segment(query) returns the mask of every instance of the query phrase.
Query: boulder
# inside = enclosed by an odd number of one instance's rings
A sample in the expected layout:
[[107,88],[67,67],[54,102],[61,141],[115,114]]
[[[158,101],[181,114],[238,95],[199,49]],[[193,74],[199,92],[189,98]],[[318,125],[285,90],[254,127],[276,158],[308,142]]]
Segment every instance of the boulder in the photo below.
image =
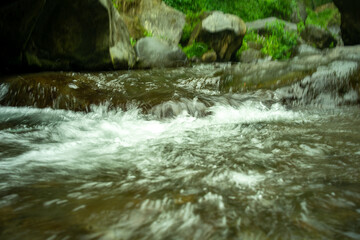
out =
[[182,13],[168,6],[160,0],[135,0],[131,1],[125,0],[119,0],[118,3],[120,10],[125,16],[125,22],[133,39],[138,39],[144,36],[144,32],[146,32],[150,35],[158,38],[166,42],[170,45],[178,45],[180,41],[185,23],[185,15]]
[[337,41],[332,34],[328,31],[317,26],[313,25],[306,25],[305,30],[301,33],[301,37],[307,42],[307,44],[313,45],[319,49],[323,49],[331,47],[335,47],[337,45]]
[[203,54],[201,58],[202,62],[210,63],[215,62],[216,62],[217,58],[216,52],[213,50],[211,50]]
[[282,20],[275,17],[268,17],[270,18],[260,19],[255,21],[249,22],[246,23],[247,30],[250,31],[254,31],[260,34],[263,34],[267,32],[267,26],[270,25],[274,24],[277,22],[279,22],[285,24],[285,30],[287,31],[291,31],[296,32],[297,30],[297,25],[293,23]]
[[360,13],[359,15],[360,7],[360,1],[356,0],[334,0],[334,2],[341,14],[341,26],[342,38],[343,40],[345,45],[353,45],[360,44],[360,37],[359,39],[360,33]]
[[246,26],[242,19],[234,15],[229,14],[225,14],[219,11],[215,11],[210,14],[199,23],[192,34],[189,43],[191,45],[194,41],[199,42],[203,42],[209,45],[216,53],[219,61],[225,61],[236,60],[236,54],[237,50],[241,47],[243,38],[246,32]]
[[[11,42],[15,38],[19,39],[16,43],[7,45],[1,44],[0,54],[6,54],[12,58],[14,64],[10,64],[10,68],[17,70],[22,67],[27,69],[50,70],[70,70],[74,69],[81,70],[126,69],[133,66],[135,62],[135,53],[130,43],[128,31],[119,14],[114,8],[110,0],[73,0],[31,1],[37,4],[29,4],[28,9],[24,9],[25,15],[18,11],[18,6],[27,5],[28,1],[22,0],[18,0],[13,3],[1,7],[0,14],[2,16],[0,25],[7,27],[1,28],[3,41]],[[15,31],[17,22],[20,22],[20,26],[27,30],[23,31]],[[19,19],[11,23],[11,17]],[[0,56],[2,60],[7,58],[7,56]],[[5,16],[2,14],[6,12]]]
[[177,46],[172,46],[156,38],[152,37],[147,37],[139,40],[136,44],[135,48],[138,59],[137,67],[142,69],[151,68],[175,67],[184,65],[187,61],[187,58],[184,52]]

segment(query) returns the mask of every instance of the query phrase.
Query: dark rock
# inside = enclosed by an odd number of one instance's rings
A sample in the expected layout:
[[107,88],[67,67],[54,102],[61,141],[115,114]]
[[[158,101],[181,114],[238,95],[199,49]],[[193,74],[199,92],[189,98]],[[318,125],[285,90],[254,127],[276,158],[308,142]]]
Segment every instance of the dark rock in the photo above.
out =
[[171,46],[164,42],[163,42],[156,38],[152,37],[147,37],[139,40],[136,44],[135,48],[138,59],[137,68],[152,68],[173,67],[182,66],[187,62],[187,58],[184,52],[177,46]]
[[31,1],[19,0],[9,0],[7,1],[3,0],[0,6],[0,73],[2,69],[4,71],[14,69],[18,69],[22,66],[23,56],[23,52],[30,37],[37,20],[45,4],[46,0],[35,0]]
[[353,45],[360,44],[360,13],[359,15],[360,7],[360,1],[356,0],[334,0],[334,2],[341,14],[341,26],[342,38],[343,40],[345,45]]
[[89,75],[78,73],[54,72],[42,72],[40,73],[35,73],[12,76],[8,76],[0,79],[0,89],[3,88],[3,95],[0,99],[0,104],[7,106],[30,106],[40,108],[44,108],[63,109],[77,111],[90,111],[91,105],[98,105],[108,103],[114,106],[125,109],[128,97],[118,88],[103,87],[107,84],[99,84],[100,80],[96,76],[88,77]]
[[[1,29],[2,39],[10,44],[1,44],[0,54],[7,54],[0,57],[2,61],[10,57],[14,60],[7,65],[11,68],[17,69],[22,67],[41,70],[102,69],[126,69],[133,66],[135,62],[135,55],[130,43],[127,29],[120,16],[114,8],[110,0],[80,0],[76,1],[68,0],[36,1],[29,1],[37,4],[33,5],[24,0],[19,0],[1,7],[0,12],[1,17],[0,24],[7,27]],[[29,7],[24,9],[25,15],[18,11],[18,7],[23,5]],[[26,31],[18,31],[17,23]],[[19,18],[12,23],[11,18]],[[10,43],[17,38],[16,42]]]
[[337,45],[337,41],[334,37],[329,31],[325,30],[320,27],[312,25],[306,25],[305,29],[301,34],[301,36],[308,44],[313,45],[320,49],[323,49],[336,46]]
[[340,25],[331,25],[333,26],[328,26],[327,29],[332,35],[336,40],[337,44],[336,46],[344,46],[344,44],[341,34],[341,30]]
[[216,52],[212,50],[210,51],[209,51],[203,54],[201,59],[203,63],[204,62],[209,63],[216,62],[217,58]]
[[204,42],[208,44],[216,53],[219,61],[225,61],[236,60],[236,54],[237,50],[241,47],[243,38],[246,32],[246,26],[242,19],[234,15],[229,14],[225,14],[219,11],[215,11],[205,18],[202,21],[195,29],[190,39],[189,44],[192,44],[194,41],[199,42]]

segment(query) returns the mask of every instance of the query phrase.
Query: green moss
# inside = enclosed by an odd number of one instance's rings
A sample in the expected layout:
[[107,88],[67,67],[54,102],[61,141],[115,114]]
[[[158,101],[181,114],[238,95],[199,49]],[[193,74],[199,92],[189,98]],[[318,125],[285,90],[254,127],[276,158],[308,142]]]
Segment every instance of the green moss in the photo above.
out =
[[325,29],[329,26],[335,24],[340,25],[340,14],[338,10],[336,9],[329,8],[317,13],[312,10],[308,8],[307,10],[308,16],[306,20],[306,24],[314,25],[319,26]]
[[194,42],[194,43],[182,49],[188,58],[191,58],[195,56],[200,58],[203,54],[209,50],[209,46],[204,43],[200,42]]

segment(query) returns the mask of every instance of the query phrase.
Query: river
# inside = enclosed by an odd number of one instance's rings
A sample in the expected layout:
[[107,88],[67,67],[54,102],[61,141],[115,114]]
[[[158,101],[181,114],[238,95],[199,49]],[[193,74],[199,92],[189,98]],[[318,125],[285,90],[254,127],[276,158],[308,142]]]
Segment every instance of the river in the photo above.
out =
[[[85,111],[60,106],[75,106],[76,99],[69,99],[69,105],[64,104],[58,99],[42,107],[39,101],[46,98],[46,91],[40,91],[31,106],[21,101],[0,105],[0,239],[9,239],[245,239],[360,239],[360,109],[358,104],[339,104],[339,96],[326,93],[320,102],[296,102],[291,104],[282,100],[281,91],[274,89],[263,89],[240,92],[220,91],[218,72],[230,67],[226,64],[200,65],[190,68],[92,73],[45,73],[46,76],[63,75],[75,80],[66,83],[69,89],[79,89],[79,77],[94,79],[98,88],[108,92],[105,100],[85,107]],[[16,94],[3,82],[0,86],[0,101]],[[119,95],[123,96],[123,100],[115,99]]]

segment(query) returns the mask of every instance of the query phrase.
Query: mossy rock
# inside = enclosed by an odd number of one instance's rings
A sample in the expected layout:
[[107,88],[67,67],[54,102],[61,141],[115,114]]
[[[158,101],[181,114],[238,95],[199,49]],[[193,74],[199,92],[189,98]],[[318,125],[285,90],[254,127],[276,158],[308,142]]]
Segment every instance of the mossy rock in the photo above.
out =
[[189,44],[191,44],[194,42],[204,42],[212,49],[216,52],[219,61],[236,61],[236,54],[237,50],[241,47],[243,38],[244,38],[246,31],[246,26],[242,19],[234,15],[226,14],[216,11],[209,14],[209,16],[205,18],[197,25],[192,34]]

